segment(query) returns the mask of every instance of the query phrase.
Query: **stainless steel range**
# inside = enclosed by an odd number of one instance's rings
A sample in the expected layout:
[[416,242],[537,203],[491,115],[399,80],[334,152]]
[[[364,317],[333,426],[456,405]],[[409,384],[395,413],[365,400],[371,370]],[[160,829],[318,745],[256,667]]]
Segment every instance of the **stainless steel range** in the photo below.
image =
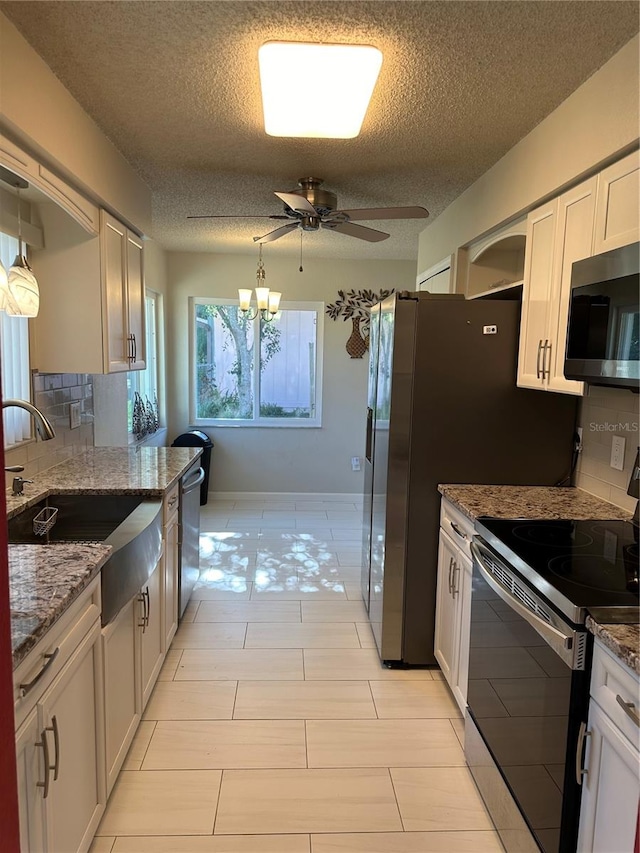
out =
[[576,850],[593,637],[585,628],[586,613],[606,606],[609,620],[638,622],[638,541],[631,521],[512,520],[483,518],[478,520],[472,550],[474,556],[467,719],[465,729],[465,751],[467,760],[507,851],[558,853],[572,853]]

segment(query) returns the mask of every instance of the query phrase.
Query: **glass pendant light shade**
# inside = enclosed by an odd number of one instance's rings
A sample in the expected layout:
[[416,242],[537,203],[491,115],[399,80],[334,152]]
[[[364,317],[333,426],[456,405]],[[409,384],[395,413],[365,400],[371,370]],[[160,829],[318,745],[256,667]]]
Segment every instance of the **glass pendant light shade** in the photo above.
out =
[[25,257],[19,253],[8,273],[8,291],[9,299],[4,307],[7,314],[32,318],[38,316],[39,306],[39,289],[37,281]]
[[8,304],[13,301],[8,288],[8,278],[6,270],[0,262],[0,311],[5,310]]
[[270,291],[268,297],[268,309],[269,313],[274,314],[278,312],[280,300],[282,295],[280,292]]
[[239,299],[239,306],[242,311],[249,311],[252,293],[251,289],[238,289]]

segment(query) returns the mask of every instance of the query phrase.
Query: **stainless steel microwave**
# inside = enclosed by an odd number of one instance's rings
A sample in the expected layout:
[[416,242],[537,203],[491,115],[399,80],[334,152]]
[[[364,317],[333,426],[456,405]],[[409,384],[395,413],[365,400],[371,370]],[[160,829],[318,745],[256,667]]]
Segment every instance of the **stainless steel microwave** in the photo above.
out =
[[567,344],[564,371],[566,378],[584,381],[590,384],[628,388],[638,393],[640,386],[640,355],[639,350],[640,328],[639,298],[640,280],[640,244],[636,243],[574,263],[572,269]]

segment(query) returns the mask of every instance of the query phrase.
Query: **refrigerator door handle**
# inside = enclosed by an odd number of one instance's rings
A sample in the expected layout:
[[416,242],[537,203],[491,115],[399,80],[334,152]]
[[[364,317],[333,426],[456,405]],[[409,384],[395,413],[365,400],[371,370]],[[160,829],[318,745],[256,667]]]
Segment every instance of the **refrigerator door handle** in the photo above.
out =
[[373,423],[373,411],[369,406],[367,409],[366,432],[366,440],[365,457],[368,462],[372,462],[372,445]]

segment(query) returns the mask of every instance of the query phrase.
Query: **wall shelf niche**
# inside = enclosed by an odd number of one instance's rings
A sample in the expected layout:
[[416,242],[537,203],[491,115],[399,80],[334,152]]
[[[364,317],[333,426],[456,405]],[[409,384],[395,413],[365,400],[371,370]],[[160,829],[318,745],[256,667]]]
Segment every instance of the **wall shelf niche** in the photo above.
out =
[[[471,245],[466,250],[467,258],[466,271],[465,294],[467,298],[478,298],[500,293],[500,298],[507,298],[509,289],[521,287],[524,275],[524,261],[526,241],[526,220],[520,220],[506,226]],[[516,293],[513,298],[518,298]]]

